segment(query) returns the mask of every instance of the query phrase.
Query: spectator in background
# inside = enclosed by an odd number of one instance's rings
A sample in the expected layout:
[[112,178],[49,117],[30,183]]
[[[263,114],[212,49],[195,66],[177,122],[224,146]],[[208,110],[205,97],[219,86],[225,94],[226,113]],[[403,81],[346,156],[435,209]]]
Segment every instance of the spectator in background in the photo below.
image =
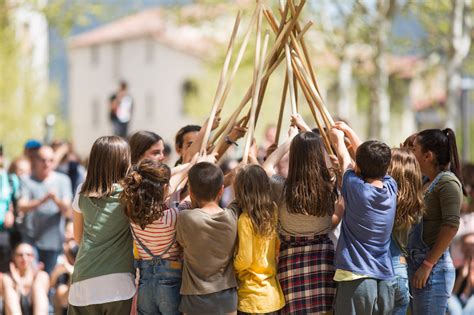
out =
[[121,81],[119,89],[117,93],[111,96],[110,101],[110,116],[113,127],[114,134],[122,137],[126,137],[128,133],[128,127],[132,117],[133,108],[134,104],[134,100],[128,92],[128,86],[126,81]]
[[11,252],[10,230],[13,226],[14,222],[14,213],[13,204],[16,199],[19,187],[19,183],[18,179],[15,175],[11,175],[4,169],[3,146],[0,145],[0,272],[4,272],[8,271],[9,259]]
[[461,239],[461,246],[464,257],[464,264],[456,269],[456,278],[452,295],[448,302],[448,310],[450,315],[465,315],[474,314],[474,235],[474,222],[471,221],[468,227],[466,227],[466,234],[463,235]]
[[77,255],[79,247],[74,239],[73,222],[71,221],[67,221],[65,233],[65,240],[63,246],[63,255],[51,274],[51,287],[56,289],[52,300],[56,315],[67,314],[68,298],[72,273],[74,268],[75,259]]
[[57,140],[52,143],[52,147],[55,152],[55,159],[57,164],[55,170],[68,176],[71,182],[72,194],[74,194],[79,184],[84,181],[85,177],[86,170],[82,165],[80,159],[74,151],[71,143],[64,141]]
[[15,248],[11,263],[9,272],[3,275],[2,281],[3,289],[3,297],[5,310],[6,314],[21,314],[25,315],[34,314],[48,314],[48,300],[49,278],[47,273],[38,269],[33,247],[25,243],[21,243]]
[[8,172],[11,174],[15,174],[18,178],[20,178],[25,175],[30,175],[31,173],[31,163],[28,157],[24,155],[23,155],[14,159],[10,164]]
[[24,222],[24,230],[27,241],[34,245],[38,251],[40,261],[43,262],[46,272],[51,273],[62,250],[64,235],[65,218],[71,218],[71,204],[72,194],[71,183],[69,179],[66,175],[53,171],[54,152],[50,146],[42,146],[32,160],[32,174],[22,178],[21,196],[18,202],[19,211],[25,215]]
[[30,139],[29,141],[28,139],[24,146],[24,155],[31,160],[37,152],[42,145],[40,141],[34,139]]

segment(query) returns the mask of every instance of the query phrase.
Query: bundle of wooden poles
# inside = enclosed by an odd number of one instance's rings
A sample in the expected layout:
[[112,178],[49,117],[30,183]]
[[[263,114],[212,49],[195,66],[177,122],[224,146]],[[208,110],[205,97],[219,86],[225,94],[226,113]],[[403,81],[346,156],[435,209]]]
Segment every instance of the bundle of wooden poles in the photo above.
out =
[[[299,88],[304,96],[324,142],[327,151],[332,155],[332,151],[327,131],[335,124],[327,109],[321,96],[314,69],[304,37],[305,33],[311,26],[313,22],[308,22],[303,27],[299,20],[306,1],[300,0],[299,4],[295,4],[293,0],[280,1],[279,13],[280,21],[274,13],[259,0],[257,0],[256,8],[244,34],[243,40],[229,74],[230,65],[241,19],[241,12],[237,15],[224,62],[208,122],[214,121],[216,114],[222,110],[243,57],[254,26],[256,30],[256,38],[254,70],[252,82],[240,103],[219,129],[217,129],[211,137],[211,129],[212,123],[208,123],[201,149],[201,153],[205,152],[208,147],[213,145],[217,148],[225,142],[225,137],[235,125],[249,128],[245,140],[243,163],[247,162],[249,151],[269,80],[272,74],[280,65],[287,66],[279,112],[276,143],[278,144],[286,101],[289,93],[292,114],[298,113],[299,107],[297,96]],[[264,16],[276,37],[272,48],[268,47],[270,35],[269,30],[265,32],[262,46],[262,22]],[[250,108],[246,105],[250,104]]]

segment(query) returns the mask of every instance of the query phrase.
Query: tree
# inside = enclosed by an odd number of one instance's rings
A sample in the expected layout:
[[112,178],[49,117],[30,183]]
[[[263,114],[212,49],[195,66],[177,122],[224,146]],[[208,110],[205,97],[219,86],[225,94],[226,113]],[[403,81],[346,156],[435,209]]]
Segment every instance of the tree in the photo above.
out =
[[[48,1],[47,5],[41,5],[45,1],[33,0],[20,0],[16,1],[0,0],[0,122],[0,138],[5,146],[9,157],[21,153],[21,146],[25,139],[32,137],[40,138],[44,131],[44,118],[49,113],[57,113],[58,94],[56,90],[49,85],[45,78],[38,75],[38,70],[34,65],[28,38],[23,37],[15,22],[15,14],[20,10],[26,10],[45,17],[49,25],[56,27],[65,35],[75,23],[86,23],[88,18],[100,13],[98,5],[84,2],[70,2],[63,0]],[[59,124],[64,126],[65,122]]]
[[472,40],[471,36],[473,28],[472,6],[473,6],[472,0],[453,0],[451,15],[449,48],[447,56],[446,69],[446,89],[447,95],[446,99],[447,113],[446,126],[454,129],[459,120],[460,95],[462,75],[462,66],[464,61],[469,54]]

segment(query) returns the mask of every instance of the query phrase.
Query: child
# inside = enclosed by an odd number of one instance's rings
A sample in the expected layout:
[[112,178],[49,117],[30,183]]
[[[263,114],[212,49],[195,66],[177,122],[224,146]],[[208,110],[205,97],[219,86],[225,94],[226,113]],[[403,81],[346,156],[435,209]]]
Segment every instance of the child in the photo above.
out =
[[422,176],[419,164],[413,154],[407,149],[392,149],[392,154],[391,163],[388,172],[396,182],[398,187],[396,216],[390,244],[390,249],[392,257],[392,264],[396,278],[395,287],[395,306],[393,314],[405,315],[410,301],[407,262],[408,253],[406,247],[407,247],[409,232],[412,225],[418,222],[423,214],[424,205],[422,193]]
[[274,163],[280,159],[289,148],[289,165],[287,178],[283,179],[273,176],[271,181],[274,197],[278,205],[279,234],[281,242],[278,266],[278,278],[285,296],[286,306],[281,310],[281,314],[317,314],[326,313],[332,310],[336,290],[334,280],[334,246],[328,234],[332,226],[332,217],[337,197],[335,186],[325,162],[322,142],[319,136],[310,130],[299,116],[292,116],[293,123],[305,132],[297,134],[294,127],[290,127],[290,136],[288,140],[271,154],[264,163],[264,167],[269,175],[273,175]]
[[[333,128],[331,134],[340,162],[343,171],[342,194],[345,204],[345,210],[341,227],[341,234],[337,245],[335,262],[336,270],[334,279],[337,283],[337,291],[335,305],[335,314],[391,314],[394,304],[394,294],[392,285],[393,271],[389,252],[390,236],[393,226],[396,208],[397,186],[395,181],[390,176],[386,176],[387,170],[390,164],[391,156],[390,148],[385,144],[378,141],[368,141],[360,145],[356,151],[356,169],[352,169],[351,158],[345,144],[343,131]],[[354,132],[344,124],[344,128],[350,140],[356,138],[350,135]]]
[[146,159],[133,166],[131,173],[124,179],[123,184],[124,190],[120,198],[126,205],[126,214],[131,222],[132,232],[138,251],[138,259],[137,264],[140,271],[140,278],[138,292],[138,314],[179,314],[178,308],[180,300],[179,290],[181,285],[182,251],[176,241],[176,223],[178,215],[178,209],[165,207],[165,200],[167,196],[171,173],[169,167],[156,161]]
[[181,291],[182,297],[179,310],[186,314],[236,314],[237,306],[236,280],[232,263],[237,235],[237,215],[229,209],[221,209],[218,204],[224,188],[223,183],[223,174],[220,168],[213,164],[204,161],[193,166],[189,172],[189,191],[192,204],[196,209],[181,211],[178,217],[177,230],[177,241],[183,248],[184,260]]
[[279,246],[278,237],[276,230],[277,216],[276,204],[272,200],[269,179],[263,168],[257,165],[250,165],[240,170],[236,177],[234,185],[236,202],[244,210],[238,221],[238,234],[239,238],[237,254],[234,260],[234,266],[239,282],[238,297],[239,295],[238,311],[248,313],[267,313],[274,312],[282,308],[285,304],[283,293],[276,277],[277,267],[277,246]]
[[126,175],[130,166],[130,151],[128,143],[123,139],[117,136],[105,136],[97,139],[92,146],[86,179],[82,186],[78,188],[73,204],[74,212],[74,238],[80,245],[74,268],[69,296],[69,303],[68,314],[117,314],[130,315],[132,299],[135,293],[132,238],[128,219],[125,214],[124,207],[119,198],[123,188],[118,184]]
[[451,257],[449,247],[458,230],[464,189],[454,130],[448,128],[443,130],[437,129],[429,129],[419,132],[414,141],[413,151],[420,165],[421,171],[427,180],[424,192],[424,202],[426,210],[421,221],[414,226],[409,238],[408,245],[410,255],[408,263],[408,271],[412,286],[412,314],[445,314],[449,298],[454,286],[455,276],[455,271]]

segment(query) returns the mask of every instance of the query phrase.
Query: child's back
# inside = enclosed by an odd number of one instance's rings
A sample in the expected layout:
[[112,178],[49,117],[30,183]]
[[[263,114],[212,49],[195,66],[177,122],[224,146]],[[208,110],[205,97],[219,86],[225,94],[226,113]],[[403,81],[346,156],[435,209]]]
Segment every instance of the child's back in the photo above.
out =
[[396,209],[397,187],[396,183],[389,175],[383,178],[383,188],[376,187],[360,178],[354,171],[349,169],[345,173],[343,178],[342,195],[344,199],[346,208],[341,227],[341,233],[336,252],[336,268],[384,280],[389,279],[393,276],[389,252],[390,238]]
[[[390,148],[386,144],[376,141],[368,141],[358,146],[355,156],[357,173],[351,167],[351,158],[345,145],[343,132],[333,129],[331,132],[336,144],[337,153],[344,172],[342,187],[342,195],[344,199],[345,209],[341,227],[341,232],[336,252],[336,272],[334,278],[337,283],[337,290],[335,306],[335,314],[392,314],[394,303],[393,272],[389,247],[396,209],[397,193],[397,185],[393,178],[386,176],[391,158]],[[348,135],[353,145],[357,146],[358,142],[351,129],[343,125],[344,132]]]
[[202,162],[191,167],[188,175],[189,181],[189,191],[192,205],[195,209],[181,211],[178,217],[177,228],[177,240],[183,249],[184,259],[181,290],[182,297],[179,309],[182,313],[191,314],[215,314],[230,313],[235,314],[237,310],[237,296],[236,289],[237,285],[233,268],[233,258],[237,235],[237,216],[232,210],[220,208],[218,204],[224,189],[223,182],[224,178],[221,169],[212,163]]
[[220,212],[213,214],[209,214],[198,208],[198,209],[185,210],[181,211],[178,218],[177,233],[177,239],[183,248],[184,254],[183,278],[181,290],[181,294],[186,295],[199,295],[208,294],[236,287],[236,282],[232,262],[237,235],[237,218],[235,213],[228,209],[224,209]]

